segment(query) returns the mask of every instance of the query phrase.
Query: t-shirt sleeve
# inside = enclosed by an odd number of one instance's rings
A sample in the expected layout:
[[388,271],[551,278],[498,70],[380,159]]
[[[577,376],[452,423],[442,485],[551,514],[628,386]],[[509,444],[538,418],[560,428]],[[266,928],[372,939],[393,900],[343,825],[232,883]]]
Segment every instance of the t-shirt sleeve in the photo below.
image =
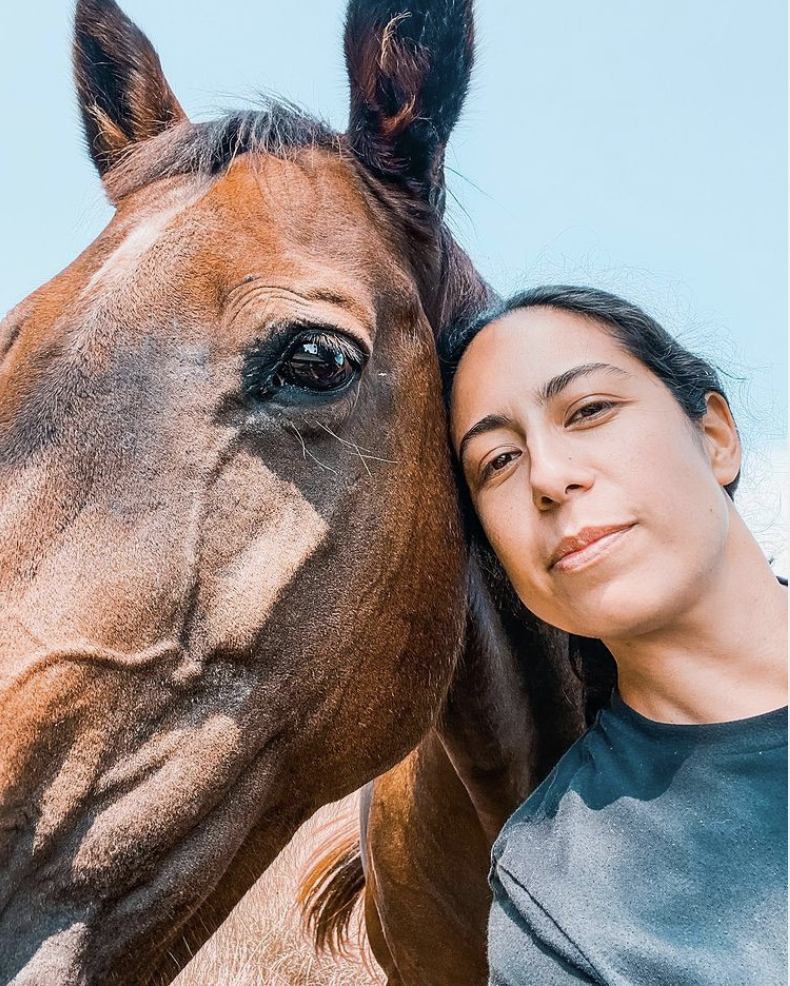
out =
[[494,894],[489,923],[488,949],[489,953],[489,986],[577,986],[581,984],[601,984],[593,968],[570,939],[514,876],[501,866],[495,865],[491,875],[491,884]]

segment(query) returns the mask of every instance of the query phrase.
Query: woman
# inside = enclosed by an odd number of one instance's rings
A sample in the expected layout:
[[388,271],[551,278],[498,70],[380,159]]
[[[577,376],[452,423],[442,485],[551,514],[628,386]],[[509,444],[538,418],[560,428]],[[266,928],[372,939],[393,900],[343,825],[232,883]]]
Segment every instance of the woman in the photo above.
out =
[[561,986],[566,983],[666,986],[786,983],[787,689],[787,596],[731,501],[741,465],[739,437],[721,384],[711,366],[686,351],[639,308],[604,292],[584,288],[550,287],[531,290],[451,331],[442,343],[450,399],[451,435],[462,478],[487,541],[524,604],[538,617],[577,636],[600,639],[616,661],[618,684],[611,704],[509,821],[494,846],[489,950],[492,984]]

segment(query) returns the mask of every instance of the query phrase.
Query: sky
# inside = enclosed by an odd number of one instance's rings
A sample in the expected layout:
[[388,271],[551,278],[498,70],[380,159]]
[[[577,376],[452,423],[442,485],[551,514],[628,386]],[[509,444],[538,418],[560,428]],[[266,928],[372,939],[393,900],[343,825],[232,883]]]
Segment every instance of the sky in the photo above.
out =
[[[470,95],[448,151],[450,224],[480,269],[502,293],[540,282],[586,283],[608,288],[644,305],[687,345],[715,361],[723,372],[747,450],[742,511],[786,573],[787,473],[787,8],[783,0],[746,4],[738,0],[666,0],[656,5],[637,0],[543,0],[477,0],[478,55]],[[72,3],[62,0],[6,4],[0,16],[0,101],[4,122],[0,171],[0,211],[5,247],[0,272],[0,315],[69,263],[100,231],[112,214],[82,142],[70,71]],[[264,89],[300,102],[342,130],[346,122],[347,90],[342,54],[343,0],[246,0],[126,0],[121,4],[155,44],[172,87],[190,117],[205,120],[228,108],[249,105]]]

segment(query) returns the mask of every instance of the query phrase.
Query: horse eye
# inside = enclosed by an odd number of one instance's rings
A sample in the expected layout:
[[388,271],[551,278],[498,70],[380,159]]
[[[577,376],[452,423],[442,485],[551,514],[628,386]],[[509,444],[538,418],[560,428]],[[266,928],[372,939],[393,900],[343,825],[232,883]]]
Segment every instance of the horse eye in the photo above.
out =
[[288,385],[323,393],[342,389],[356,376],[359,366],[350,353],[348,343],[341,344],[339,340],[308,340],[301,341],[285,360],[279,365],[272,379],[272,385],[279,387]]
[[286,400],[299,399],[299,395],[320,397],[340,393],[349,387],[358,377],[366,361],[366,356],[352,340],[343,335],[325,331],[314,330],[300,333],[286,348],[277,347],[280,351],[260,352],[250,357],[244,372],[246,390],[258,400],[267,400],[280,395]]

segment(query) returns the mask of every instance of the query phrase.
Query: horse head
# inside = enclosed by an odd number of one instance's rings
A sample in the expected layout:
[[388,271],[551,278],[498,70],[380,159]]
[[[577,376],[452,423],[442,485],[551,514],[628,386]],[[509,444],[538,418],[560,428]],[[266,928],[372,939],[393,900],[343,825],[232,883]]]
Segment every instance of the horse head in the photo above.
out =
[[290,106],[276,104],[202,124],[187,120],[147,39],[111,0],[79,0],[76,13],[75,73],[87,144],[116,212],[108,226],[68,268],[13,309],[0,327],[0,867],[0,972],[5,982],[66,984],[166,982],[215,927],[308,815],[397,762],[424,735],[444,697],[463,635],[465,560],[447,445],[433,332],[486,290],[442,223],[444,148],[463,101],[472,60],[471,0],[350,0],[345,38],[352,101],[348,131],[340,135]]

